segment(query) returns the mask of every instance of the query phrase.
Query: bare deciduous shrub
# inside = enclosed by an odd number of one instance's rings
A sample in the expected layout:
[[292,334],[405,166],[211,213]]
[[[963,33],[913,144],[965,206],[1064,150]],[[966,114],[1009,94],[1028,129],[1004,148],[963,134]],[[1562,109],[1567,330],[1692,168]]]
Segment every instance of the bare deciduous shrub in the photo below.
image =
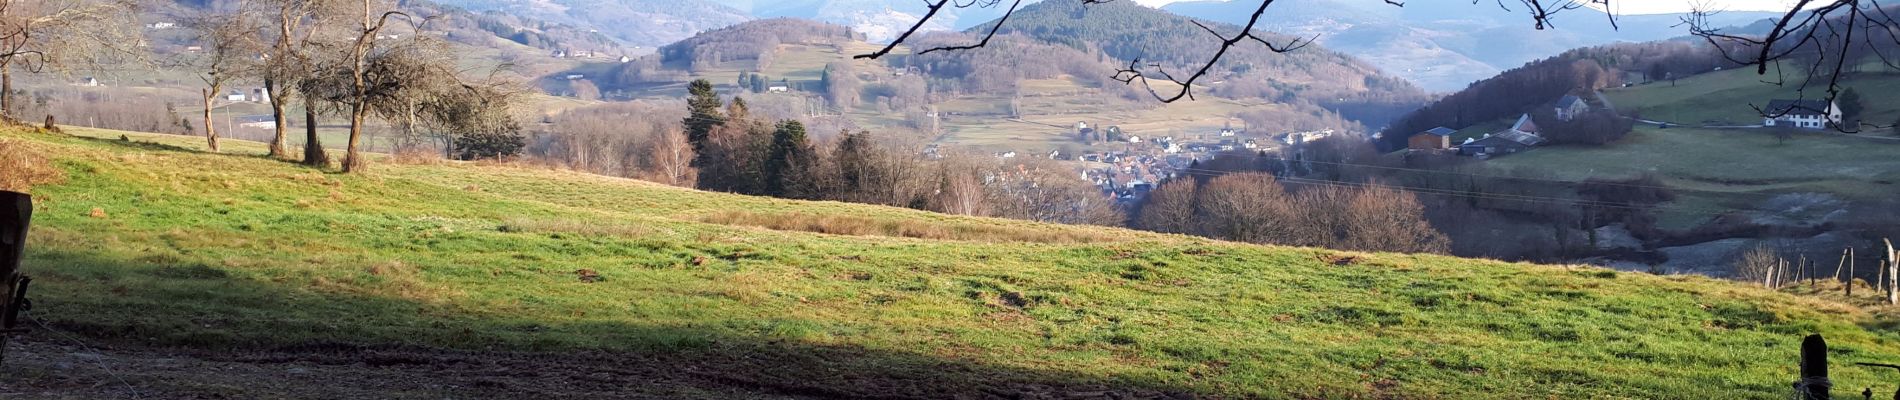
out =
[[1287,196],[1282,188],[1271,175],[1266,173],[1249,172],[1226,175],[1212,179],[1197,193],[1198,217],[1202,222],[1202,231],[1212,237],[1229,240],[1257,243],[1286,243],[1275,240],[1291,237],[1292,212],[1286,208]]
[[61,181],[65,178],[64,173],[52,165],[49,160],[39,154],[31,147],[22,142],[11,140],[0,140],[0,190],[26,192],[36,185]]
[[[1444,253],[1450,251],[1449,239],[1423,218],[1424,208],[1414,194],[1380,187],[1371,187],[1366,189],[1355,191],[1346,205],[1341,224],[1347,234],[1336,244],[1338,248],[1369,251]],[[1307,208],[1319,208],[1325,204],[1306,204]]]
[[395,150],[390,158],[392,163],[406,165],[435,165],[443,163],[441,155],[430,149],[414,146],[404,146]]
[[1772,247],[1763,243],[1745,252],[1735,266],[1735,278],[1746,282],[1762,284],[1767,287],[1772,284],[1772,278],[1778,274],[1776,270],[1783,261]]
[[1137,226],[1144,229],[1168,233],[1195,233],[1195,207],[1194,200],[1199,187],[1193,179],[1180,179],[1166,182],[1150,194],[1148,200],[1137,213]]

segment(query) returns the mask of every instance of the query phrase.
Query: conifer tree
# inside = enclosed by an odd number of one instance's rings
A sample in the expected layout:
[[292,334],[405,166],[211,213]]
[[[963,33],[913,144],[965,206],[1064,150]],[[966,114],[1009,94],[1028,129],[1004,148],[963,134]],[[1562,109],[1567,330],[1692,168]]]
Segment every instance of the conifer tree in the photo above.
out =
[[812,160],[813,152],[803,124],[795,120],[787,120],[779,123],[774,133],[767,159],[763,169],[765,185],[764,192],[768,196],[795,198],[800,197],[811,180],[807,173]]

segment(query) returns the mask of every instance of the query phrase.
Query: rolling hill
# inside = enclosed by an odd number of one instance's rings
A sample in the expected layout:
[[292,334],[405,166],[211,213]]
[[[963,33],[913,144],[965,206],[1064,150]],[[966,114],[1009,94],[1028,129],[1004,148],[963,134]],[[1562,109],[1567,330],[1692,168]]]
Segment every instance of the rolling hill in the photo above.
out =
[[[35,330],[7,356],[6,391],[84,397],[427,398],[481,396],[732,398],[1001,396],[1005,397],[1508,398],[1767,398],[1785,395],[1801,335],[1826,333],[1835,362],[1889,362],[1900,355],[1890,309],[1777,293],[1712,279],[1398,254],[1370,254],[1238,244],[1122,230],[950,216],[884,207],[757,198],[678,189],[637,181],[505,165],[380,163],[368,174],[334,175],[259,157],[260,144],[232,141],[229,155],[194,151],[195,138],[74,128],[71,135],[0,131],[0,156],[62,173],[31,188],[39,205],[23,271],[33,276]],[[1887,378],[1863,368],[1836,368],[1836,388],[1881,385]]]
[[[934,106],[940,122],[942,142],[975,145],[987,150],[1046,152],[1074,141],[1061,135],[1078,121],[1120,126],[1142,135],[1192,137],[1249,121],[1266,133],[1302,130],[1335,129],[1361,132],[1421,103],[1425,95],[1415,87],[1348,56],[1316,46],[1281,55],[1254,48],[1237,52],[1197,90],[1201,100],[1161,105],[1139,89],[1108,78],[1133,58],[1183,64],[1213,54],[1212,42],[1187,19],[1133,4],[1113,3],[1090,6],[1086,15],[1075,14],[1075,4],[1044,2],[1025,7],[1006,25],[1004,37],[989,48],[912,57],[904,47],[882,61],[854,60],[851,56],[873,52],[880,46],[866,41],[862,32],[839,33],[844,26],[790,18],[762,20],[710,31],[660,49],[658,54],[606,69],[575,70],[619,98],[677,98],[683,95],[685,82],[708,78],[727,92],[744,91],[737,86],[741,74],[754,75],[788,87],[785,93],[740,93],[752,100],[784,103],[787,117],[843,117],[856,126],[871,129],[927,130],[908,114],[928,115]],[[825,69],[846,66],[861,84],[860,103],[840,105],[823,103]],[[978,40],[967,33],[938,33],[919,36],[916,43],[962,43]],[[1122,26],[1135,23],[1150,28],[1117,35],[1085,26]],[[894,88],[918,86],[927,91],[900,97]]]
[[[1672,38],[1686,34],[1677,14],[1620,15],[1616,27],[1611,27],[1602,12],[1587,8],[1566,11],[1554,18],[1554,29],[1537,31],[1522,9],[1506,9],[1488,3],[1472,4],[1419,3],[1397,8],[1382,2],[1345,0],[1317,0],[1274,4],[1263,22],[1265,30],[1300,36],[1318,35],[1319,42],[1333,49],[1365,59],[1369,63],[1434,91],[1458,90],[1465,85],[1509,69],[1574,48],[1621,42],[1642,42]],[[1171,3],[1163,9],[1190,17],[1239,24],[1260,4],[1253,1],[1199,1]],[[1776,14],[1764,12],[1724,12],[1709,16],[1709,23],[1717,26],[1746,25]]]

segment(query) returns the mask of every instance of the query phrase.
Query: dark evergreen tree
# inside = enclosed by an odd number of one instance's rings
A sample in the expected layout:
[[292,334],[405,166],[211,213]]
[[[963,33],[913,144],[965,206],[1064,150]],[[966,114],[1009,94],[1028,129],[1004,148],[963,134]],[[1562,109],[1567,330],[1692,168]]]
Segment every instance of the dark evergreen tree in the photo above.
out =
[[695,158],[694,166],[700,165],[706,160],[703,156],[709,141],[711,131],[716,127],[724,123],[726,119],[720,112],[721,102],[710,81],[703,79],[699,79],[690,83],[688,100],[689,116],[683,121],[688,139],[696,154],[703,155]]
[[1837,96],[1836,100],[1837,106],[1842,114],[1842,120],[1848,129],[1857,129],[1863,115],[1865,108],[1861,95],[1854,88],[1847,88]]
[[518,125],[509,124],[498,129],[468,133],[457,136],[453,139],[453,152],[457,160],[498,159],[505,159],[519,156],[526,144],[525,138],[519,133],[520,129]]
[[774,131],[769,152],[763,167],[764,194],[775,197],[794,198],[803,198],[811,180],[808,171],[814,155],[803,124],[795,120],[787,120],[779,123]]
[[872,150],[868,130],[856,134],[846,131],[841,133],[841,138],[833,155],[837,165],[839,176],[839,183],[846,194],[855,195],[863,191],[867,183],[867,171],[872,167],[870,158]]

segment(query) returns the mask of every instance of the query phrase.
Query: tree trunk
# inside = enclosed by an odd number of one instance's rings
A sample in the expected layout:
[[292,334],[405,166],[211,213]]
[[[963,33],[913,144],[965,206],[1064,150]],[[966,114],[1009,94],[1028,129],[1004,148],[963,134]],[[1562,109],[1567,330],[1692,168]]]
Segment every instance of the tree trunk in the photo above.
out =
[[305,127],[306,139],[304,147],[304,164],[312,166],[323,167],[328,166],[329,162],[327,153],[321,142],[318,132],[318,122],[315,102],[306,98],[304,105],[306,122]]
[[274,80],[266,79],[264,83],[272,110],[272,114],[274,121],[274,135],[272,140],[269,144],[269,158],[284,159],[289,157],[286,151],[287,131],[287,122],[283,95],[279,94],[279,90]]
[[346,148],[346,153],[342,169],[344,173],[356,172],[363,166],[359,147],[366,115],[366,105],[359,103],[352,106],[350,131]]
[[203,114],[204,126],[209,150],[214,153],[219,152],[219,148],[218,137],[215,128],[215,124],[212,118],[213,92],[212,87],[203,89],[203,103],[204,109]]
[[0,63],[0,119],[9,120],[13,120],[13,96],[12,77],[10,63]]

